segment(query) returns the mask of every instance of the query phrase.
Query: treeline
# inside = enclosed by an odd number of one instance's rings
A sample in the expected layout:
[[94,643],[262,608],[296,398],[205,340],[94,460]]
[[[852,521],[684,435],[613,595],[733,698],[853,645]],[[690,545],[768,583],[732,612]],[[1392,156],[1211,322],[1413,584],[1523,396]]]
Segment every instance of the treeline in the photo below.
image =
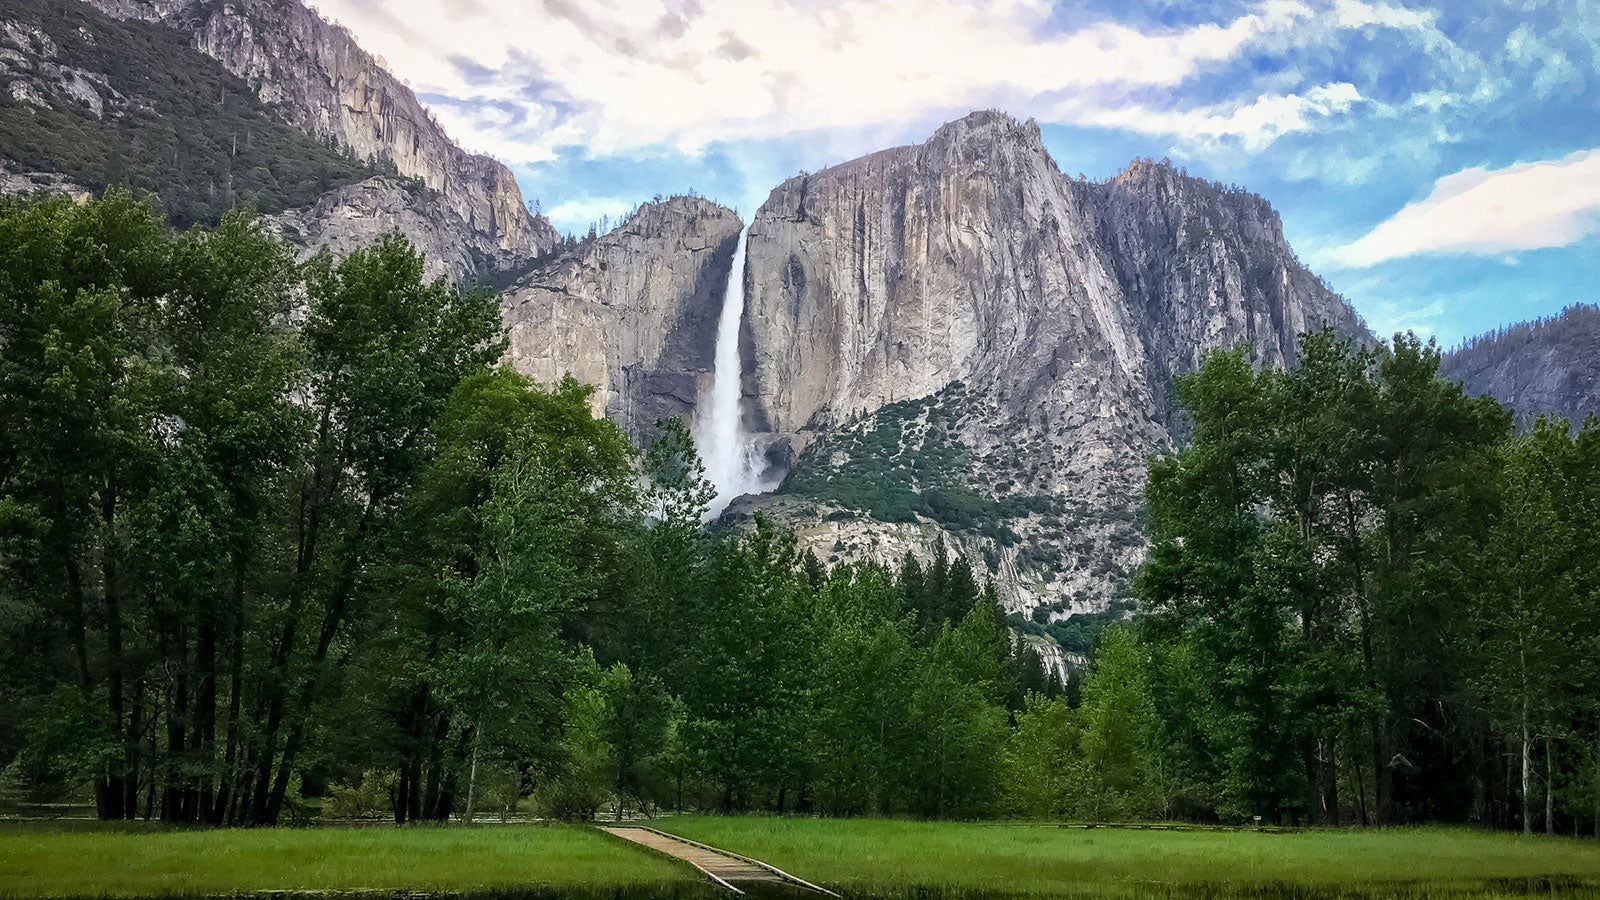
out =
[[714,534],[700,522],[710,493],[684,424],[670,420],[643,454],[588,407],[590,390],[569,380],[545,389],[498,365],[505,343],[494,295],[422,280],[422,260],[396,235],[338,261],[323,253],[306,262],[244,215],[175,235],[151,208],[117,191],[83,206],[61,198],[0,202],[0,753],[6,792],[44,800],[91,792],[100,817],[259,825],[306,818],[324,797],[335,812],[383,810],[399,822],[465,816],[530,797],[541,813],[582,819],[607,806],[973,816],[996,810],[1003,786],[995,763],[1026,693],[1055,690],[1036,655],[1013,647],[998,606],[961,559],[826,570],[765,522],[744,535]]
[[1536,341],[1571,342],[1577,352],[1593,352],[1596,332],[1600,332],[1600,306],[1592,303],[1576,303],[1562,309],[1561,313],[1501,327],[1491,332],[1467,338],[1451,350],[1451,355],[1464,355],[1472,359],[1475,365],[1488,366],[1502,361],[1516,351]]
[[1293,371],[1255,370],[1241,353],[1213,353],[1198,373],[1179,379],[1176,393],[1195,426],[1192,445],[1152,464],[1147,492],[1153,549],[1135,584],[1141,607],[1133,643],[1100,660],[1102,681],[1116,668],[1138,752],[1127,797],[1139,814],[1328,824],[1454,821],[1534,830],[1600,829],[1600,531],[1600,428],[1592,418],[1576,435],[1564,421],[1543,421],[1518,436],[1507,411],[1438,377],[1439,352],[1407,335],[1379,348],[1358,348],[1324,333],[1302,336],[1301,362]]

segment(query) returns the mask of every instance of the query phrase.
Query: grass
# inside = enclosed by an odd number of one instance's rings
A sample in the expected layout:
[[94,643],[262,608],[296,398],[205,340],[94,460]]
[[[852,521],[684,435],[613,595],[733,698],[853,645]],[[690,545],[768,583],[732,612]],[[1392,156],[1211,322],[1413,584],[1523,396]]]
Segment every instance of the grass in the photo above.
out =
[[[1529,896],[1600,897],[1600,843],[1445,829],[1274,833],[1100,829],[891,821],[687,817],[657,820],[657,827],[773,863],[805,879],[840,888],[849,897],[931,900],[940,897],[1064,896],[1223,900],[1473,900]],[[689,868],[583,827],[538,826],[189,830],[87,824],[0,824],[0,898],[235,896],[267,891],[421,893],[571,900],[714,900],[716,893]]]
[[1098,829],[888,821],[693,817],[664,820],[663,830],[767,861],[802,878],[856,892],[902,893],[932,886],[959,891],[1042,895],[1256,897],[1494,897],[1557,890],[1561,896],[1600,896],[1600,843],[1564,838],[1534,838],[1442,828],[1277,833]]
[[691,869],[591,830],[568,826],[422,827],[221,830],[73,829],[0,825],[0,896],[20,898],[75,897],[221,896],[266,891],[407,891],[489,893],[516,890],[609,890],[658,886],[668,895],[673,885],[697,881]]

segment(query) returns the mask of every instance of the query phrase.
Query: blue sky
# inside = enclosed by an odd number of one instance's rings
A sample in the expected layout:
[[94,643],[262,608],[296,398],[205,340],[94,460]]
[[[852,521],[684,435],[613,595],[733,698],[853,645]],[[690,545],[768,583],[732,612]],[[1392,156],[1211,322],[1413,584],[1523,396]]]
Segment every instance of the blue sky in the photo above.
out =
[[654,196],[693,190],[750,214],[779,180],[887,146],[913,142],[971,109],[996,108],[1037,122],[1063,172],[1109,178],[1136,156],[1169,157],[1191,173],[1247,187],[1272,200],[1301,259],[1348,297],[1380,334],[1410,328],[1446,343],[1600,296],[1600,0],[1475,0],[1433,5],[1383,0],[1268,0],[1203,3],[1131,0],[442,0],[315,0],[415,89],[460,143],[504,160],[560,228],[576,232]]

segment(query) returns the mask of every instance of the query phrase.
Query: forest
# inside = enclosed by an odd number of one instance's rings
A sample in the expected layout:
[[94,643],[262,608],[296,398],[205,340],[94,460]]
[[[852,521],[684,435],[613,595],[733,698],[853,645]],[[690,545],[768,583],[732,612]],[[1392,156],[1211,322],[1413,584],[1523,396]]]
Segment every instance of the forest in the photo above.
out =
[[83,798],[103,818],[264,825],[368,815],[400,822],[477,818],[518,810],[566,820],[675,810],[857,816],[1365,824],[1460,822],[1528,830],[1600,829],[1599,573],[1600,427],[1547,421],[1519,434],[1509,412],[1438,377],[1439,351],[1407,334],[1375,348],[1308,333],[1294,370],[1259,369],[1241,352],[1217,352],[1176,385],[1193,441],[1150,462],[1148,561],[1133,580],[1128,615],[1080,628],[1087,660],[1062,682],[1012,633],[994,592],[958,554],[826,567],[768,520],[732,530],[702,523],[711,494],[684,421],[666,419],[643,449],[589,410],[589,386],[533,383],[500,363],[505,343],[496,295],[424,279],[421,257],[396,234],[347,256],[305,260],[243,213],[175,234],[156,210],[121,191],[81,205],[59,197],[0,201],[0,803]]

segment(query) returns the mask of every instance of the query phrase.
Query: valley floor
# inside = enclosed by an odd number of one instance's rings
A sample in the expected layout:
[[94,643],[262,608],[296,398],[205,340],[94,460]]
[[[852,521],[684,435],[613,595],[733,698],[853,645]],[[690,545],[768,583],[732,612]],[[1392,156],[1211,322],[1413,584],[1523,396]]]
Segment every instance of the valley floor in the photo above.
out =
[[1280,897],[1472,897],[1524,895],[1600,896],[1600,842],[1437,828],[1373,830],[1317,830],[1283,833],[1195,830],[1154,831],[1133,829],[894,821],[698,817],[666,820],[663,830],[762,860],[845,893],[907,893],[926,886],[966,892],[1067,896]]
[[446,826],[184,830],[157,830],[146,827],[87,827],[69,829],[42,825],[0,825],[0,898],[80,897],[231,896],[271,891],[306,892],[459,893],[558,893],[643,888],[695,885],[697,876],[691,869],[586,828],[554,824],[474,828]]
[[[931,823],[898,821],[698,817],[665,817],[651,823],[664,830],[759,859],[858,899],[1016,896],[1336,900],[1457,900],[1527,896],[1600,897],[1600,842],[1566,838],[1534,838],[1442,828],[1274,833],[1065,828],[1047,825]],[[153,827],[0,823],[0,898],[234,896],[273,892],[391,896],[425,894],[554,900],[715,900],[721,895],[690,868],[592,830],[574,826],[392,827],[230,830],[164,830]]]

